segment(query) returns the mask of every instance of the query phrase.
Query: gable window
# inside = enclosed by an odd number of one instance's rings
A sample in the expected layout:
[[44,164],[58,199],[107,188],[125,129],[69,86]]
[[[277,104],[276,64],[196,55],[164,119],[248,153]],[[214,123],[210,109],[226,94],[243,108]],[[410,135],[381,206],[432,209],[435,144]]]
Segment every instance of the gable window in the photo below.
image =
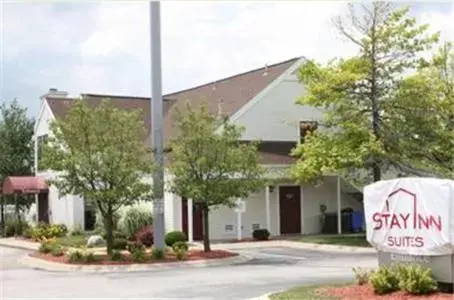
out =
[[309,133],[313,133],[318,127],[318,123],[315,121],[301,121],[300,120],[299,125],[300,143],[304,143],[305,138]]
[[43,150],[48,138],[48,135],[46,134],[44,135],[38,136],[38,161],[40,161],[42,157]]

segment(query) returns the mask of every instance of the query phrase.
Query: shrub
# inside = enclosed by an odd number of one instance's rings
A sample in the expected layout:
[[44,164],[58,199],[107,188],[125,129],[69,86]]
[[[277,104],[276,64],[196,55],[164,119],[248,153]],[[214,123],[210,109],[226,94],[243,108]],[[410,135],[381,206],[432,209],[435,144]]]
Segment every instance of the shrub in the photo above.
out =
[[131,238],[140,230],[144,227],[151,226],[153,223],[153,213],[149,208],[148,210],[141,207],[136,206],[134,207],[130,207],[126,209],[123,215],[120,219],[118,225],[119,230],[126,234],[127,238]]
[[399,280],[396,272],[393,268],[385,267],[380,267],[379,269],[371,273],[369,280],[373,287],[375,293],[380,294],[385,294],[393,292],[399,290]]
[[95,255],[92,251],[88,251],[85,249],[73,249],[69,251],[68,255],[68,259],[70,263],[91,263],[97,261],[97,257]]
[[77,226],[75,227],[74,227],[72,231],[70,233],[71,236],[80,236],[84,235],[84,231],[81,226]]
[[64,251],[62,246],[56,243],[52,246],[50,254],[55,257],[59,257],[64,255]]
[[73,249],[68,252],[68,261],[71,263],[79,263],[84,262],[84,254],[83,250],[79,249]]
[[39,252],[42,253],[46,254],[52,252],[53,249],[57,247],[55,246],[58,245],[55,240],[54,238],[46,239],[48,238],[43,238],[41,241],[40,246],[38,249]]
[[139,241],[127,241],[126,250],[127,248],[128,252],[132,253],[136,248],[141,248],[145,246]]
[[113,249],[116,250],[125,250],[127,247],[127,240],[123,238],[115,238],[113,242]]
[[352,269],[354,273],[355,277],[355,279],[358,285],[363,285],[368,283],[369,281],[370,274],[371,272],[369,270],[358,267],[359,268],[354,268]]
[[141,246],[137,246],[131,253],[130,256],[132,261],[135,262],[141,263],[146,261],[147,260],[147,256],[146,251],[144,246],[140,247]]
[[113,261],[124,261],[125,259],[125,258],[121,252],[117,250],[114,250],[110,256],[110,260]]
[[147,247],[149,247],[153,245],[153,231],[151,226],[147,226],[142,228],[134,235],[136,241],[140,241],[141,243]]
[[45,223],[39,223],[30,233],[32,238],[35,240],[39,240],[43,238],[49,239],[50,238],[58,237],[62,237],[66,235],[67,234],[67,230],[66,225],[62,224],[57,224],[49,225]]
[[159,259],[164,259],[165,257],[165,250],[160,249],[156,248],[153,248],[151,252],[151,257],[154,259],[161,260]]
[[420,295],[429,294],[437,291],[438,287],[436,282],[433,278],[431,269],[416,265],[412,265],[408,266],[397,266],[396,271],[399,281],[399,288],[404,291],[408,293],[416,295]]
[[168,232],[165,236],[165,242],[167,246],[172,247],[177,242],[185,242],[187,241],[187,237],[185,233],[180,231],[171,231],[173,232]]
[[256,240],[268,240],[270,235],[270,232],[266,229],[257,229],[253,231],[253,238]]
[[188,244],[186,242],[182,241],[178,241],[173,244],[172,249],[175,254],[175,255],[178,260],[182,260],[186,259],[187,255],[187,251],[189,250]]
[[34,234],[34,229],[33,227],[29,227],[24,231],[25,232],[21,235],[25,238],[29,239],[33,238]]
[[6,237],[18,236],[22,236],[25,231],[27,231],[30,226],[29,225],[25,220],[14,218],[9,218],[8,220],[7,218],[4,227],[3,235]]

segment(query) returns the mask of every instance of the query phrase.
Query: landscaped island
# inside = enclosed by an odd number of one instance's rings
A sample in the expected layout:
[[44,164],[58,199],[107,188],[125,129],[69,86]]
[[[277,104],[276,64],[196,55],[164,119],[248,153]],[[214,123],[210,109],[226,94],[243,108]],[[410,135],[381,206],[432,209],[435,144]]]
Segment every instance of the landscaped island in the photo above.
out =
[[351,283],[323,285],[317,286],[304,286],[298,287],[279,293],[274,294],[270,296],[270,300],[359,300],[369,300],[380,299],[395,300],[399,299],[412,300],[421,299],[430,300],[453,299],[454,295],[440,292],[436,281],[432,278],[432,274],[430,269],[415,265],[396,265],[392,267],[381,267],[374,271],[358,268],[353,269],[356,279],[356,284]]

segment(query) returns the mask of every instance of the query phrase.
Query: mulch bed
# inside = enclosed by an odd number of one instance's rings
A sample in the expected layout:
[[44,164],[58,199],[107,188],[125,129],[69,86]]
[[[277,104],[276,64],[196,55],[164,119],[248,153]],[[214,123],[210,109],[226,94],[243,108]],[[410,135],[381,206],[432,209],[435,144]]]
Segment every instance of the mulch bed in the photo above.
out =
[[365,285],[361,286],[357,285],[351,285],[347,286],[326,288],[321,288],[316,292],[323,295],[335,297],[341,300],[373,300],[377,299],[398,300],[413,300],[422,299],[429,300],[450,299],[454,299],[454,295],[445,293],[436,293],[429,295],[420,296],[410,295],[406,293],[401,291],[395,292],[391,294],[382,295],[378,295],[374,293],[372,287],[369,285]]
[[[233,257],[239,254],[223,250],[214,250],[210,252],[205,252],[201,250],[190,250],[187,254],[185,261],[205,260],[214,259],[219,259]],[[125,259],[124,261],[111,261],[107,254],[101,254],[95,255],[97,259],[95,262],[84,265],[121,265],[136,264],[139,262],[133,262],[130,258],[128,254],[123,255]],[[74,263],[70,263],[66,255],[58,257],[53,256],[50,254],[45,254],[37,252],[30,254],[30,256],[53,262],[71,264],[76,264]],[[156,260],[149,260],[141,264],[163,263],[174,262],[179,261],[173,253],[168,253],[164,259]]]

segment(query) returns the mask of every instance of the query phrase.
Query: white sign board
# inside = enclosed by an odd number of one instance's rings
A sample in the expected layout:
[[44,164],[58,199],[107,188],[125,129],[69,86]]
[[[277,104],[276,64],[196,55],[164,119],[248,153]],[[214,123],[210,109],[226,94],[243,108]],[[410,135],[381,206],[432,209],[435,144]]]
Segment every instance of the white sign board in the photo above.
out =
[[235,212],[238,213],[244,213],[246,210],[246,202],[243,200],[239,198],[235,201]]
[[367,241],[379,251],[415,255],[446,255],[454,253],[454,181],[431,178],[400,178],[391,180],[380,181],[364,187],[364,203],[367,228]]

